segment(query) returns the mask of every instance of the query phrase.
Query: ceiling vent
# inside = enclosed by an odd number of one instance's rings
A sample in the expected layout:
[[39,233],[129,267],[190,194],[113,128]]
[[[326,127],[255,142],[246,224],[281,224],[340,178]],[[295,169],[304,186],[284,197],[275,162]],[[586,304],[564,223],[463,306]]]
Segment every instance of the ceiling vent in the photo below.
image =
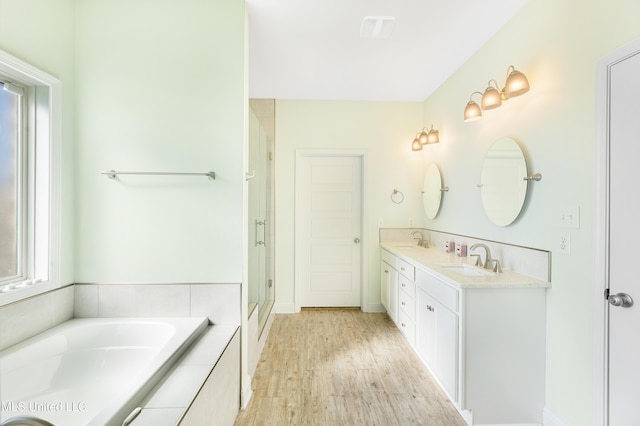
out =
[[396,18],[392,16],[365,16],[361,22],[360,35],[361,38],[388,38],[394,29]]

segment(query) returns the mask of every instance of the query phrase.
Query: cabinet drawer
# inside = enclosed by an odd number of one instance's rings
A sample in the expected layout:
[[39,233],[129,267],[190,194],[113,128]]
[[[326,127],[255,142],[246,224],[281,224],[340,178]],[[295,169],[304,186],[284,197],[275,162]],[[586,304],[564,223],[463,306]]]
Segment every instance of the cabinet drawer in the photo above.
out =
[[397,269],[401,275],[403,275],[408,278],[412,281],[415,281],[415,267],[409,263],[401,259],[397,259]]
[[381,259],[395,269],[397,269],[397,260],[396,256],[395,256],[389,252],[383,249],[381,251]]
[[399,304],[400,308],[407,316],[411,321],[415,321],[415,302],[413,298],[409,297],[406,293],[401,291],[399,294]]
[[455,312],[458,312],[458,298],[459,290],[449,285],[429,274],[419,269],[416,282],[417,282],[418,287],[422,289],[428,293],[449,309]]
[[397,325],[411,345],[413,347],[415,344],[415,324],[404,312],[400,311],[399,316],[399,320]]
[[415,283],[407,278],[403,276],[399,276],[399,289],[413,299],[415,299]]

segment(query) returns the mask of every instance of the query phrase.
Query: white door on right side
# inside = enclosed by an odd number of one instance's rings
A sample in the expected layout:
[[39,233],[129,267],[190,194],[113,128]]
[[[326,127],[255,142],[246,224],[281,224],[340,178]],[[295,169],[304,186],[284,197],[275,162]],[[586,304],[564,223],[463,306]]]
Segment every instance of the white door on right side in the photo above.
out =
[[[640,333],[640,281],[637,264],[638,260],[637,245],[640,240],[640,194],[636,174],[640,160],[640,110],[637,105],[640,98],[640,51],[611,66],[608,92],[609,100],[609,184],[608,188],[609,204],[609,303],[608,307],[609,315],[609,426],[640,426]],[[636,300],[632,307],[613,306],[622,302],[626,293]],[[612,297],[619,294],[617,299]]]

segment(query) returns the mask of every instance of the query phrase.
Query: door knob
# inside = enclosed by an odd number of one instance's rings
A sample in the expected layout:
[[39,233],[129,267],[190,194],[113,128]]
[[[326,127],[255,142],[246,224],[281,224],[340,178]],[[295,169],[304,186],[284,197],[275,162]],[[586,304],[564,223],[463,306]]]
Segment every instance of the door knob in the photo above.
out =
[[613,306],[620,306],[626,308],[633,306],[633,300],[631,296],[625,293],[619,293],[614,295],[610,295],[608,298],[609,303]]
[[360,244],[360,239],[357,237],[354,238],[354,243],[358,244],[359,242]]

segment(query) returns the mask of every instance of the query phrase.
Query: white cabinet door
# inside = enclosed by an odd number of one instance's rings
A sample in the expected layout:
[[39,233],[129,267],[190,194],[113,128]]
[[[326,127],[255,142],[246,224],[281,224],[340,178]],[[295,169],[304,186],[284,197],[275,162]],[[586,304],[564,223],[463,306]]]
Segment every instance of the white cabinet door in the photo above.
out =
[[424,362],[431,368],[434,359],[435,351],[434,347],[435,343],[434,338],[435,337],[433,316],[431,315],[432,303],[433,298],[423,290],[418,288],[416,292],[416,348],[418,353]]
[[387,308],[387,312],[396,325],[398,322],[398,273],[396,269],[390,267],[389,272],[389,307]]
[[433,372],[452,400],[457,403],[459,401],[457,385],[458,381],[458,315],[447,308],[434,299],[430,301],[432,309],[430,313],[433,319],[434,345],[435,354],[433,364]]
[[458,346],[458,315],[444,306],[433,297],[418,287],[417,291],[416,322],[416,347],[419,354],[452,400],[458,404],[459,399],[458,392],[458,361],[459,357]]
[[385,262],[381,260],[380,271],[380,277],[381,281],[380,284],[381,293],[380,295],[381,303],[387,311],[389,310],[390,282],[390,269],[393,269]]

